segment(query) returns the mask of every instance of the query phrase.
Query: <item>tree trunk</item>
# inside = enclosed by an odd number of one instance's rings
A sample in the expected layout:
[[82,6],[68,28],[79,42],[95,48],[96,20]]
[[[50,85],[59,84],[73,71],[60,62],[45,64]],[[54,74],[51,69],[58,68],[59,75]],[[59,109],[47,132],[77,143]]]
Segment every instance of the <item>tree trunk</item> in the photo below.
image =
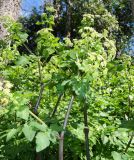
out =
[[66,29],[66,35],[69,39],[71,36],[71,15],[72,17],[71,13],[72,7],[71,9],[72,5],[71,0],[67,0],[67,16]]
[[[17,20],[18,16],[19,16],[20,4],[21,0],[0,0],[0,17],[7,16],[9,16],[16,20]],[[0,39],[4,38],[4,37],[6,34],[6,30],[3,28],[2,23],[0,20]]]
[[63,160],[64,159],[63,154],[64,142],[64,138],[65,130],[67,126],[68,121],[70,113],[74,99],[74,96],[72,96],[70,101],[68,107],[65,117],[63,126],[63,130],[60,135],[59,140],[59,160]]
[[134,0],[131,0],[131,4],[132,14],[132,19],[134,23]]

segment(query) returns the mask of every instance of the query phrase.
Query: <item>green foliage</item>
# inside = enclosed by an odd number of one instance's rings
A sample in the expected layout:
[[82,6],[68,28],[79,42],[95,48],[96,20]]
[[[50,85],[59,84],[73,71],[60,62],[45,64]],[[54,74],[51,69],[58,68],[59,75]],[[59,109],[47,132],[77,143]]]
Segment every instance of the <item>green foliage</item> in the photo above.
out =
[[114,160],[121,160],[122,159],[120,154],[117,152],[113,151],[112,154]]
[[25,124],[23,130],[22,130],[26,138],[30,141],[32,141],[35,135],[36,131],[34,131],[32,127],[27,125],[28,124]]
[[[0,155],[4,160],[11,159],[27,159],[32,160],[36,152],[43,151],[40,153],[49,159],[55,158],[58,151],[59,131],[63,131],[63,123],[67,106],[71,96],[74,95],[74,101],[65,135],[64,150],[66,156],[65,159],[85,159],[84,136],[84,129],[83,106],[86,100],[87,105],[89,122],[88,121],[89,131],[90,156],[93,160],[106,159],[122,160],[126,159],[130,160],[134,157],[133,144],[132,142],[126,151],[129,140],[129,135],[133,130],[132,124],[133,120],[133,109],[132,107],[134,103],[133,99],[134,91],[134,71],[133,60],[131,57],[124,54],[116,60],[115,58],[116,52],[115,37],[112,35],[113,31],[118,29],[117,19],[105,9],[101,4],[95,14],[84,14],[82,22],[79,31],[79,38],[75,39],[70,39],[65,37],[63,41],[54,36],[52,28],[54,24],[54,19],[52,15],[42,14],[42,20],[46,27],[37,32],[37,37],[35,41],[36,47],[32,52],[26,45],[28,36],[23,29],[21,24],[8,19],[5,25],[10,33],[1,45],[0,52],[0,111]],[[53,111],[59,95],[63,94],[55,115],[51,114]],[[102,29],[98,31],[94,24],[99,17]],[[41,96],[40,92],[42,87],[44,83],[44,89]],[[22,53],[19,47],[24,47],[25,49]],[[91,10],[95,9],[93,4]],[[12,147],[12,152],[8,149]]]
[[48,136],[41,132],[39,132],[36,137],[36,146],[37,144],[36,151],[38,152],[44,149],[50,145],[50,142]]

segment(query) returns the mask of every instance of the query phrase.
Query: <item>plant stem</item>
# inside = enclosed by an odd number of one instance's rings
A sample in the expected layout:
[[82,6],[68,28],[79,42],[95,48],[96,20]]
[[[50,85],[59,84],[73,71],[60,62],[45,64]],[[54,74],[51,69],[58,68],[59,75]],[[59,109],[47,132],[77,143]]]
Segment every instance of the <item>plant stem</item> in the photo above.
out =
[[58,108],[60,102],[63,95],[64,94],[60,94],[57,101],[53,111],[51,117],[52,118],[55,114]]
[[44,86],[46,85],[42,84],[41,85],[39,96],[36,104],[34,108],[34,113],[37,114],[37,111],[41,100],[44,88]]
[[86,154],[86,159],[89,160],[90,160],[90,156],[89,147],[89,138],[88,137],[89,133],[88,122],[88,118],[87,105],[85,101],[84,103],[84,122],[85,128],[84,126],[85,140]]
[[41,66],[40,57],[38,60],[38,64],[39,76],[40,83],[42,84],[42,75]]
[[[40,83],[42,83],[42,74],[41,69],[40,58],[39,58],[38,59],[38,63],[39,77]],[[23,45],[30,54],[34,55],[34,54],[28,46],[24,43]],[[39,54],[38,52],[38,58],[39,56]]]
[[63,130],[60,135],[59,142],[59,160],[63,160],[63,149],[64,139],[64,135],[68,120],[72,106],[74,100],[74,96],[72,96],[70,101],[68,107],[65,117],[64,123],[63,126]]
[[34,55],[34,54],[26,44],[24,43],[23,45],[27,50],[30,54]]
[[133,132],[130,138],[130,140],[129,140],[125,150],[125,154],[126,153],[131,144],[132,141],[134,136],[134,132]]
[[39,123],[46,125],[41,119],[36,116],[33,112],[29,111],[29,114],[35,118]]
[[[45,86],[42,82],[42,74],[41,69],[40,58],[38,58],[38,63],[39,77],[41,87],[38,99],[36,104],[34,108],[34,113],[37,114],[37,112],[41,99],[43,93],[44,87]],[[25,43],[23,44],[24,46],[30,54],[34,55],[34,54],[26,44]],[[38,55],[39,57],[39,54]]]

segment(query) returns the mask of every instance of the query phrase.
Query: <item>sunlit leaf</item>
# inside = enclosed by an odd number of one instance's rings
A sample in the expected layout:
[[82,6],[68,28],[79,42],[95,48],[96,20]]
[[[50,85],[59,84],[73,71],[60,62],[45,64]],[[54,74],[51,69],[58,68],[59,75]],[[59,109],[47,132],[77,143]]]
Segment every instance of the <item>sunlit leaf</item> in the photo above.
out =
[[17,117],[21,118],[25,120],[28,120],[29,116],[29,108],[24,106],[21,106],[17,112]]
[[15,134],[16,134],[18,130],[16,129],[12,129],[8,132],[7,136],[6,141],[8,141],[13,138]]
[[49,146],[50,144],[49,138],[48,137],[45,133],[41,132],[39,132],[36,136],[36,151],[39,152],[43,150]]
[[26,138],[30,141],[32,141],[35,135],[36,131],[35,130],[34,131],[32,127],[27,125],[28,124],[25,124],[23,130],[22,130]]
[[121,155],[121,154],[115,151],[113,151],[112,154],[113,159],[116,160],[122,160]]

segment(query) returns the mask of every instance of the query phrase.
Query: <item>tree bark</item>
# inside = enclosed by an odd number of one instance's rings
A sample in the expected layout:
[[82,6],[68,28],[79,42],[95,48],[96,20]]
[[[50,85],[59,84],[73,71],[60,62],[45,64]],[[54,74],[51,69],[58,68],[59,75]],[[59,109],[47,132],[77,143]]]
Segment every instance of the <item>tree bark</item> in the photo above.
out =
[[132,19],[134,23],[134,0],[131,0],[131,4],[132,14]]
[[68,121],[70,113],[74,99],[74,96],[72,96],[69,103],[67,111],[65,117],[63,126],[63,130],[60,135],[59,140],[59,160],[63,160],[64,156],[63,155],[64,141],[64,136],[65,130],[67,126]]
[[72,5],[71,0],[67,0],[67,16],[66,29],[66,35],[69,39],[71,36],[71,12],[72,8],[71,10]]
[[[10,16],[11,17],[15,20],[17,20],[17,19],[19,15],[20,6],[21,0],[0,0],[0,17],[6,16]],[[4,29],[1,20],[0,22],[0,39],[4,38],[4,37],[7,33],[5,29]]]
[[86,159],[89,160],[90,160],[90,156],[89,145],[89,137],[88,139],[89,133],[88,120],[88,116],[87,105],[85,101],[84,103],[84,124],[85,128],[84,126],[85,140],[86,154]]

